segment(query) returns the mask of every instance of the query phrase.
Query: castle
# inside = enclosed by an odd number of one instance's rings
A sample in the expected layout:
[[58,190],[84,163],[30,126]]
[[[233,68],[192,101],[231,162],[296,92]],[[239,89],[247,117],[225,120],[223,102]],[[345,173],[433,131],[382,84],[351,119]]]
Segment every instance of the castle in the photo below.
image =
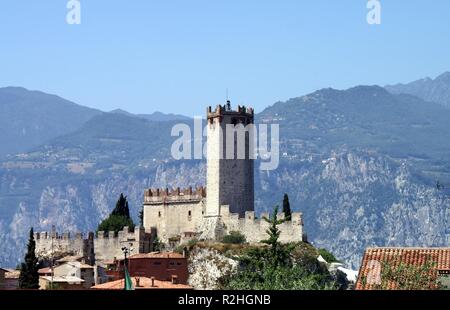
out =
[[[261,218],[270,216],[263,213],[259,219],[254,214],[254,160],[252,154],[254,146],[249,132],[245,131],[240,137],[237,131],[227,133],[230,127],[237,128],[239,124],[243,129],[254,123],[254,109],[238,106],[238,110],[232,110],[229,100],[226,105],[218,105],[215,110],[207,107],[207,170],[206,187],[179,189],[149,189],[144,192],[143,211],[143,227],[137,228],[132,232],[126,227],[117,236],[112,232],[98,232],[97,236],[90,232],[85,240],[80,233],[73,238],[67,233],[60,236],[56,232],[35,234],[37,254],[42,256],[50,251],[51,247],[61,252],[70,252],[84,257],[86,261],[99,260],[109,260],[123,255],[121,249],[125,245],[130,245],[139,253],[146,253],[152,250],[152,244],[156,237],[168,247],[174,247],[192,239],[220,241],[223,237],[233,231],[238,231],[246,237],[247,242],[259,242],[267,237],[266,231],[270,225]],[[301,213],[292,213],[291,220],[283,223],[279,226],[281,231],[280,242],[294,242],[303,240],[303,222]],[[243,139],[242,144],[246,148],[241,154],[238,145],[239,139]],[[282,212],[278,217],[283,218]]]

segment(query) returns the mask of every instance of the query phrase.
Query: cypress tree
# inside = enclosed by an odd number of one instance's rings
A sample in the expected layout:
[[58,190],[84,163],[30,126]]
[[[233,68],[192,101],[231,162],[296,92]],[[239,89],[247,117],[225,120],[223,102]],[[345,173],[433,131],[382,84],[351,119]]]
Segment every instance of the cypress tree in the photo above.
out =
[[123,193],[122,192],[118,200],[114,209],[111,214],[114,215],[118,215],[123,216],[127,218],[130,218],[129,209],[127,198],[127,197],[123,195]]
[[289,200],[288,194],[286,193],[284,194],[283,203],[283,212],[285,216],[286,220],[290,221],[291,219],[291,210]]
[[21,264],[21,270],[19,278],[19,288],[24,289],[39,289],[38,260],[35,253],[35,246],[36,248],[33,231],[31,227],[29,235],[29,241],[27,247],[27,252],[24,259],[26,261]]
[[109,216],[100,223],[97,228],[97,231],[114,231],[117,235],[117,232],[121,230],[126,226],[133,230],[135,226],[130,216],[128,202],[127,197],[121,194],[117,202],[115,207]]

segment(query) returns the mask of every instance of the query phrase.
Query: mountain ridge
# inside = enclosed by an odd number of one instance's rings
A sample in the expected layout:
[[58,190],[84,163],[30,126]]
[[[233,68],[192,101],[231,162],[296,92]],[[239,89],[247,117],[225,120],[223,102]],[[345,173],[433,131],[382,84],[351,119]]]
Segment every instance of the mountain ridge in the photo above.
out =
[[[267,211],[281,202],[283,193],[288,192],[293,210],[303,212],[308,239],[317,246],[328,248],[341,259],[356,267],[366,246],[445,246],[448,224],[447,213],[450,203],[435,186],[437,180],[450,180],[449,147],[442,136],[448,133],[449,110],[409,95],[394,95],[378,86],[359,86],[344,90],[327,89],[273,104],[256,115],[256,123],[280,123],[280,167],[272,172],[263,172],[258,169],[260,163],[255,163],[255,206],[258,213]],[[21,253],[10,253],[13,247],[23,249],[29,227],[34,226],[36,231],[49,229],[53,223],[60,229],[75,231],[93,230],[101,219],[109,213],[121,192],[127,193],[130,203],[130,212],[136,220],[142,201],[143,189],[150,187],[185,187],[205,184],[205,161],[176,161],[170,157],[171,136],[170,129],[176,121],[156,122],[125,115],[104,112],[97,115],[74,131],[50,140],[27,153],[0,161],[0,263],[14,265],[21,257]]]
[[413,95],[427,101],[435,102],[444,106],[445,107],[450,108],[450,71],[441,74],[434,79],[428,77],[404,84],[400,83],[392,85],[386,85],[385,88],[389,91],[394,94],[399,94],[403,93]]

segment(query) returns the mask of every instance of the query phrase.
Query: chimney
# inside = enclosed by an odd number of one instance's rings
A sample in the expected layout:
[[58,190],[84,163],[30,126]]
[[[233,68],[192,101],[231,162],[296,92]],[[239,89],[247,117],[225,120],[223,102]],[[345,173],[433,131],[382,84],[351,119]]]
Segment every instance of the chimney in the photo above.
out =
[[154,284],[155,279],[156,278],[152,276],[151,279],[151,287],[155,287],[155,282]]
[[178,276],[174,275],[172,275],[172,284],[178,284]]
[[140,278],[139,277],[135,277],[136,285],[136,287],[140,287]]

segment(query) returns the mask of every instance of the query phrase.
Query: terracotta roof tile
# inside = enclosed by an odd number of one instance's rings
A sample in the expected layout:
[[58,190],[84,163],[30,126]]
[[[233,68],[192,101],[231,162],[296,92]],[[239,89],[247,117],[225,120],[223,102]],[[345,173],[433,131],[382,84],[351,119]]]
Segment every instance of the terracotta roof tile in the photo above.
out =
[[173,252],[152,252],[150,253],[143,253],[131,255],[129,258],[131,259],[146,258],[176,258],[174,259],[186,258],[181,254]]
[[[374,284],[369,283],[376,283],[381,281],[380,276],[382,267],[380,263],[383,262],[388,264],[393,267],[399,266],[401,264],[405,264],[415,266],[419,266],[429,262],[435,264],[434,269],[438,271],[450,271],[450,248],[368,248],[365,252],[362,261],[356,286],[356,289],[370,289],[374,288]],[[366,281],[362,281],[364,277]]]
[[[188,285],[182,284],[174,284],[170,281],[153,280],[154,285],[152,287],[152,279],[145,277],[131,277],[132,282],[135,289],[192,289],[192,287]],[[114,281],[105,283],[93,286],[91,289],[108,290],[123,290],[124,286],[124,279]],[[137,278],[140,286],[136,287]]]
[[39,275],[40,274],[43,274],[52,273],[52,269],[49,267],[44,267],[46,268],[42,268],[38,270]]

